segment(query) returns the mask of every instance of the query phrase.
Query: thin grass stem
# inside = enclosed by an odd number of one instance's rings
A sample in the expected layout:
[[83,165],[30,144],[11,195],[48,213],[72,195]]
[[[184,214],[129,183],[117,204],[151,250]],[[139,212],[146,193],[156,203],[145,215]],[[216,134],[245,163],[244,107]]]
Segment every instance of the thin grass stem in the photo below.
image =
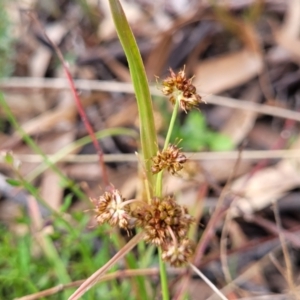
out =
[[32,19],[39,25],[44,35],[47,40],[52,46],[61,63],[66,76],[72,94],[79,114],[84,125],[87,131],[91,138],[93,144],[96,150],[98,155],[99,163],[102,173],[102,178],[105,188],[110,188],[110,184],[105,164],[103,157],[103,152],[97,140],[92,126],[89,121],[82,104],[80,100],[79,95],[76,89],[72,75],[60,49],[49,37],[41,24],[35,16],[31,15]]
[[[165,141],[163,150],[164,150],[168,147],[170,140],[174,127],[178,111],[179,103],[178,99],[177,99],[174,106],[170,122],[167,134]],[[162,171],[158,173],[156,181],[156,194],[159,198],[162,194],[162,185],[163,169]]]
[[160,273],[160,277],[162,293],[162,298],[163,300],[167,300],[170,299],[169,292],[168,281],[166,269],[166,266],[162,259],[162,250],[159,246],[159,261]]
[[[168,300],[169,298],[169,292],[168,288],[167,275],[165,263],[162,260],[161,254],[162,254],[161,248],[159,248],[159,257],[160,275],[162,290],[162,292],[163,300]],[[164,150],[168,147],[169,143],[173,130],[177,115],[179,105],[179,101],[176,101],[173,110],[165,142],[164,146]],[[156,196],[161,198],[162,194],[162,185],[163,169],[160,173],[159,171],[156,182]]]
[[228,300],[214,284],[198,269],[192,264],[189,264],[192,269],[207,285],[223,300]]
[[177,116],[179,104],[179,100],[177,99],[176,99],[172,114],[168,130],[164,145],[164,150],[168,147],[170,140],[174,127]]

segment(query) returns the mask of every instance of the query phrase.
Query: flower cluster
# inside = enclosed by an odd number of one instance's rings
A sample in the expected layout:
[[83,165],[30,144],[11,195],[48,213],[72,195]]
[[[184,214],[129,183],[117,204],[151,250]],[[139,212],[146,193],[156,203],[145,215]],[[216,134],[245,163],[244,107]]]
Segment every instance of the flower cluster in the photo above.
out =
[[171,244],[163,250],[162,255],[162,259],[165,261],[171,263],[169,264],[175,267],[179,267],[187,263],[188,259],[193,255],[194,251],[194,245],[191,240],[190,240],[186,238],[182,240],[181,239],[180,243],[175,243]]
[[169,97],[170,102],[174,105],[176,101],[179,101],[179,104],[182,110],[184,110],[186,113],[193,108],[198,106],[198,104],[202,102],[202,97],[196,93],[196,87],[192,83],[192,78],[187,79],[184,69],[175,74],[171,68],[170,70],[170,76],[163,80],[162,85],[162,93]]
[[186,208],[182,207],[178,204],[176,202],[173,196],[167,196],[166,198],[160,199],[156,197],[152,199],[151,204],[145,207],[142,207],[137,210],[137,218],[142,219],[142,223],[141,227],[143,227],[145,231],[145,241],[158,245],[165,244],[171,240],[172,234],[177,238],[175,239],[181,239],[186,236],[190,225],[193,221],[193,219],[187,212]]
[[100,196],[99,199],[90,199],[95,205],[96,219],[99,225],[106,223],[110,224],[112,227],[117,225],[121,228],[128,229],[134,225],[132,221],[130,209],[129,205],[126,204],[125,199],[121,195],[119,191],[114,189],[110,192],[105,192],[104,195]]
[[164,169],[166,169],[173,175],[180,171],[183,167],[183,165],[186,161],[186,156],[179,150],[182,150],[175,145],[169,145],[165,150],[159,151],[158,150],[157,155],[152,158],[152,162],[153,162],[151,170],[154,174],[158,173]]
[[163,260],[168,262],[173,266],[180,266],[186,263],[193,253],[193,246],[191,241],[186,238],[191,224],[194,220],[188,213],[186,208],[177,204],[173,196],[167,196],[162,199],[156,197],[152,199],[151,205],[150,206],[138,209],[138,215],[143,221],[141,226],[144,230],[145,234],[144,238],[146,242],[154,244],[161,247],[163,251],[162,258]]
[[186,208],[177,204],[173,196],[167,196],[161,199],[157,197],[152,198],[150,203],[140,201],[136,201],[135,209],[131,209],[130,205],[134,200],[127,201],[123,198],[118,190],[114,189],[110,192],[106,192],[98,200],[92,199],[92,201],[95,205],[96,219],[99,224],[107,223],[113,226],[118,226],[126,230],[132,229],[135,226],[142,228],[144,231],[144,238],[146,242],[154,244],[162,248],[162,258],[173,266],[180,266],[187,262],[193,252],[193,246],[191,241],[187,239],[187,234],[191,224],[194,220],[188,213]]
[[[130,200],[125,200],[117,189],[113,188],[97,199],[91,199],[95,206],[96,218],[99,225],[107,223],[113,226],[117,226],[128,231],[136,227],[142,228],[144,235],[144,240],[149,243],[161,248],[162,259],[167,262],[176,267],[184,265],[193,254],[194,248],[192,241],[187,238],[189,229],[194,220],[185,207],[178,204],[173,196],[157,197],[148,196],[148,202],[136,199]],[[172,104],[177,104],[186,112],[191,109],[198,106],[202,99],[196,92],[196,88],[192,83],[192,78],[187,79],[184,68],[176,74],[170,68],[170,76],[165,79],[162,83],[162,91],[164,95],[168,96]],[[166,169],[173,175],[177,174],[182,168],[187,159],[178,146],[170,144],[164,149],[156,153],[158,154],[151,158],[152,162],[151,171],[154,175]]]

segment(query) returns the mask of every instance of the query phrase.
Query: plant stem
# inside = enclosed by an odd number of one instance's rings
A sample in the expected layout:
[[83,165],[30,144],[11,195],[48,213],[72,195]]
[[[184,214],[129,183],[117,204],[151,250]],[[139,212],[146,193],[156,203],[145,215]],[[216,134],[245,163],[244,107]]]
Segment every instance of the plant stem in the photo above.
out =
[[154,186],[156,177],[151,173],[151,157],[155,156],[157,152],[157,141],[156,132],[154,124],[152,101],[150,93],[148,81],[142,59],[137,44],[119,0],[109,0],[110,7],[117,33],[127,59],[137,102],[139,114],[142,157],[145,163],[147,178],[151,187]]
[[173,109],[173,110],[169,126],[167,134],[165,141],[164,148],[163,147],[164,151],[168,146],[171,136],[173,130],[177,115],[179,104],[179,102],[177,98]]
[[[176,119],[179,105],[179,102],[177,98],[173,109],[173,110],[169,126],[167,134],[165,141],[163,150],[164,150],[168,147],[169,143],[172,133]],[[162,183],[163,169],[162,171],[158,173],[156,181],[156,196],[160,197],[162,194]]]
[[223,300],[228,300],[228,298],[224,296],[220,290],[206,277],[203,273],[192,264],[191,263],[189,264],[192,269],[207,285]]
[[33,20],[38,24],[47,40],[52,46],[61,63],[67,79],[71,92],[74,98],[77,109],[83,123],[90,137],[98,155],[100,168],[102,172],[102,179],[106,189],[110,189],[110,184],[105,164],[103,156],[103,152],[96,138],[95,133],[89,120],[88,119],[76,89],[75,84],[67,63],[66,62],[61,51],[57,45],[53,42],[47,34],[44,28],[38,20],[33,14],[32,16]]
[[143,233],[138,233],[140,234],[135,235],[127,244],[123,246],[121,250],[116,253],[108,262],[94,273],[87,279],[83,282],[79,288],[70,296],[68,300],[73,300],[78,299],[92,287],[93,287],[99,278],[104,274],[115,264],[134,248],[143,238]]
[[170,299],[169,294],[168,281],[167,277],[166,266],[162,259],[162,251],[160,247],[159,248],[159,261],[160,273],[160,277],[162,293],[162,299],[164,300],[168,300]]
[[[160,272],[160,276],[162,291],[163,300],[169,300],[169,295],[168,284],[166,268],[165,264],[162,260],[162,251],[160,247],[159,249],[159,260]],[[177,115],[179,105],[179,101],[176,99],[171,118],[167,134],[165,141],[163,150],[164,150],[168,147],[171,136],[174,126]],[[161,198],[162,194],[162,183],[163,169],[160,173],[159,171],[156,182],[156,196]]]

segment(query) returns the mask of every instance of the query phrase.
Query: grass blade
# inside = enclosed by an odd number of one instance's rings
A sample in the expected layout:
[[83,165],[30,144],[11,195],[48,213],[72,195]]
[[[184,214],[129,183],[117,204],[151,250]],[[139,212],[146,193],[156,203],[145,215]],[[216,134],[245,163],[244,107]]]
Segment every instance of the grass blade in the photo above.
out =
[[150,167],[151,162],[150,158],[156,154],[157,150],[157,146],[156,131],[155,131],[153,114],[152,103],[150,92],[146,75],[143,63],[136,41],[130,28],[123,10],[118,0],[109,0],[111,10],[117,33],[124,50],[128,63],[137,101],[138,107],[140,124],[141,146],[143,158],[145,162],[147,172],[147,176],[151,186],[154,186],[154,177],[150,171],[151,165]]

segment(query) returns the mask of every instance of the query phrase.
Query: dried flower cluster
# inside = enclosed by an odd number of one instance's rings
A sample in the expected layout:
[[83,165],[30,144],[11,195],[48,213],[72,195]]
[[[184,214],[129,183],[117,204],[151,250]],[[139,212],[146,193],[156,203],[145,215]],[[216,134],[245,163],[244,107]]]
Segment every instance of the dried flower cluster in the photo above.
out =
[[163,80],[162,85],[163,86],[162,91],[164,95],[169,96],[170,102],[174,105],[176,101],[179,101],[179,104],[182,110],[184,110],[186,113],[194,107],[198,107],[198,104],[202,102],[201,96],[197,94],[196,88],[192,83],[192,78],[187,79],[184,69],[175,74],[171,68],[170,71],[170,76]]
[[182,240],[181,239],[180,243],[169,244],[165,249],[163,249],[162,255],[162,259],[165,261],[170,263],[170,265],[177,267],[184,265],[193,254],[194,250],[194,245],[191,240],[190,240],[186,238]]
[[99,225],[106,223],[110,224],[112,227],[117,225],[121,228],[128,229],[133,225],[130,224],[131,218],[130,213],[130,209],[128,205],[127,206],[124,198],[123,198],[118,190],[114,189],[113,188],[112,192],[106,192],[96,200],[97,199],[90,199],[95,205],[96,218]]
[[145,208],[140,208],[138,214],[142,218],[143,222],[141,226],[145,232],[145,241],[162,247],[163,253],[162,258],[173,266],[180,266],[186,263],[193,253],[193,246],[191,241],[187,239],[187,234],[191,224],[194,220],[188,213],[186,208],[177,204],[173,196],[168,196],[161,199],[153,197],[151,205]]
[[151,169],[152,173],[156,174],[165,169],[166,169],[173,175],[180,171],[183,167],[183,165],[186,161],[186,156],[179,150],[182,150],[175,145],[169,145],[165,150],[159,151],[158,150],[157,155],[152,158],[152,160],[153,164]]
[[125,201],[118,190],[115,189],[110,192],[106,192],[97,200],[93,199],[92,201],[95,205],[96,217],[98,224],[108,223],[113,226],[118,226],[123,229],[128,230],[136,226],[142,228],[145,234],[144,238],[146,242],[154,244],[162,248],[162,256],[163,260],[168,262],[173,266],[180,266],[187,262],[193,252],[193,243],[187,238],[187,234],[193,219],[188,213],[186,208],[177,204],[173,196],[167,196],[162,199],[154,197],[149,205],[138,200],[134,210],[129,207],[132,201]]
[[[192,241],[187,238],[189,229],[194,220],[188,213],[187,209],[176,202],[174,196],[156,197],[151,198],[147,201],[135,200],[125,200],[117,189],[113,188],[109,192],[105,192],[102,196],[97,199],[91,199],[95,206],[96,218],[99,225],[107,223],[113,226],[117,226],[128,231],[135,227],[143,229],[145,242],[154,244],[162,249],[162,259],[167,262],[176,267],[184,265],[189,259],[193,253],[194,247]],[[201,102],[201,97],[196,93],[196,89],[192,82],[192,78],[187,80],[184,69],[175,74],[170,68],[170,76],[162,82],[162,92],[169,97],[173,105],[178,101],[179,106],[186,112],[196,106]],[[153,174],[157,174],[165,169],[173,175],[177,174],[182,168],[187,159],[178,146],[170,144],[163,150],[157,152],[157,155],[151,158],[152,162],[151,170]]]

